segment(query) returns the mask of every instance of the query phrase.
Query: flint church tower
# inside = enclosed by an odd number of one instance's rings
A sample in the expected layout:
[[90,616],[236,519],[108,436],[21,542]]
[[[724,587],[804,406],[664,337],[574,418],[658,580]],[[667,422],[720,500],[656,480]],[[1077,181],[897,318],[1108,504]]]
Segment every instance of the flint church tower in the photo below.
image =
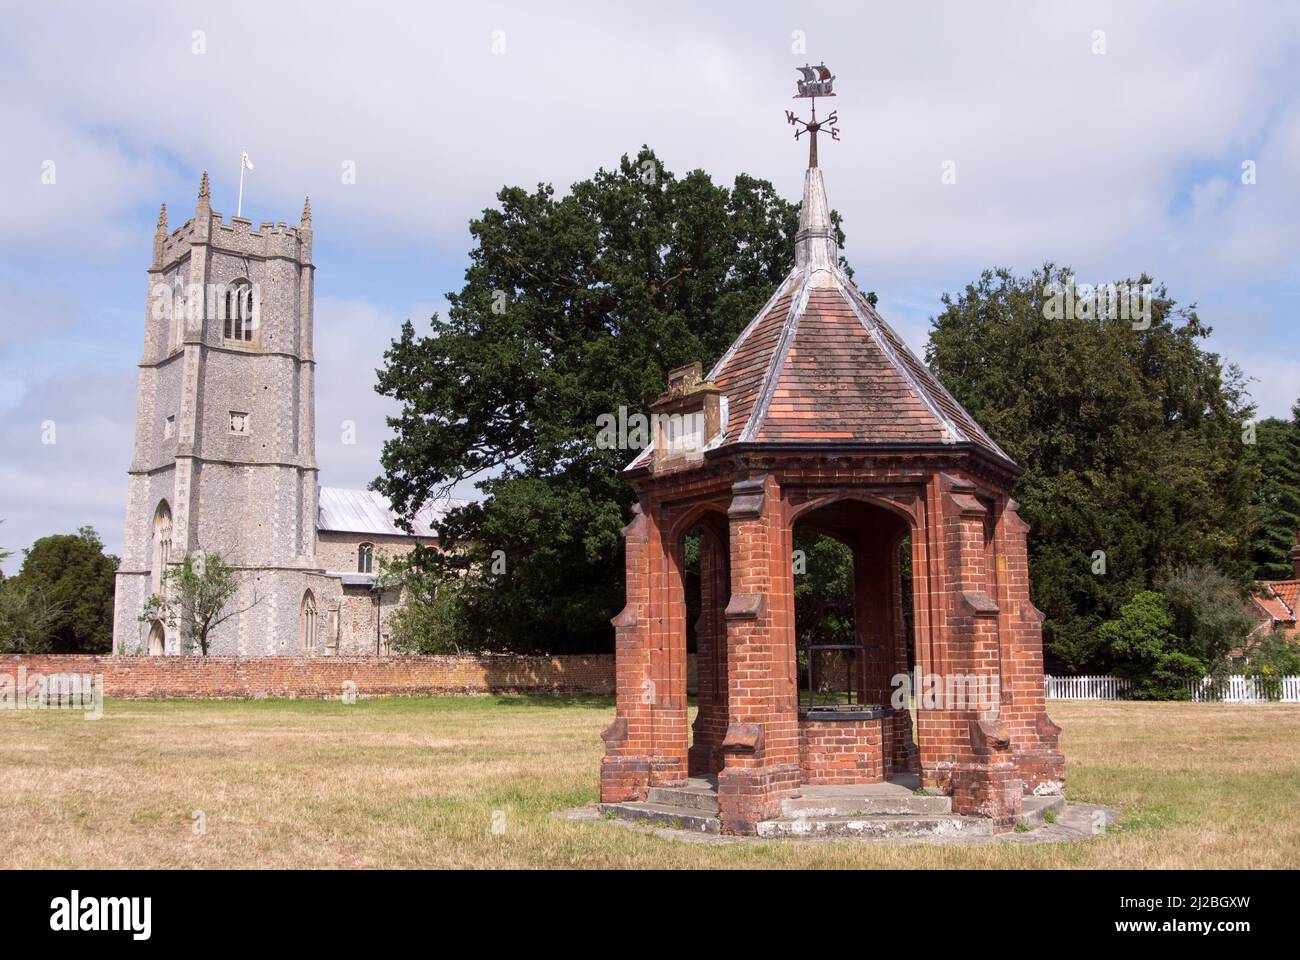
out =
[[139,620],[148,596],[162,590],[162,571],[185,555],[216,551],[241,574],[242,587],[230,606],[241,611],[213,630],[210,653],[248,656],[295,653],[315,646],[315,636],[299,637],[304,621],[314,631],[316,605],[325,593],[337,593],[337,581],[326,578],[316,559],[317,485],[314,432],[313,283],[311,211],[306,204],[297,227],[233,217],[227,222],[211,208],[208,179],[204,172],[193,217],[169,234],[165,206],[159,216],[150,269],[123,554],[116,582],[114,649],[120,653],[188,653],[185,640],[173,625]]

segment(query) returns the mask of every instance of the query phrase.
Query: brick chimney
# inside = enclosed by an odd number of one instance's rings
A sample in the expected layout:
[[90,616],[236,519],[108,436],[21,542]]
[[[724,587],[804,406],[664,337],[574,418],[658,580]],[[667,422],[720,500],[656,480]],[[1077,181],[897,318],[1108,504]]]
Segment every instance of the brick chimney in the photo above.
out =
[[1288,556],[1293,565],[1293,579],[1300,580],[1300,531],[1297,531],[1296,538],[1296,543],[1289,552]]

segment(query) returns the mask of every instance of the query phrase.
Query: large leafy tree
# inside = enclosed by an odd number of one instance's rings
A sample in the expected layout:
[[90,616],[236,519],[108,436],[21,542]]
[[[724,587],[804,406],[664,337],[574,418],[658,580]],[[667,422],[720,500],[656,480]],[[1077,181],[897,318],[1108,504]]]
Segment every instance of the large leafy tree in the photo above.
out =
[[45,627],[48,649],[52,653],[108,653],[111,648],[115,573],[119,558],[105,553],[102,542],[93,527],[85,526],[75,534],[52,535],[38,539],[24,554],[24,559],[13,586],[16,593],[28,598],[40,598],[41,606],[54,612]]
[[1050,306],[1050,284],[1068,285],[1070,272],[1048,264],[1025,277],[1003,270],[985,272],[956,297],[944,296],[944,311],[933,320],[926,361],[960,402],[1025,470],[1013,491],[1032,530],[1029,541],[1033,600],[1047,615],[1045,638],[1056,668],[1102,670],[1112,665],[1112,654],[1097,638],[1098,625],[1119,615],[1121,604],[1152,586],[1165,568],[1181,564],[1212,564],[1240,584],[1250,579],[1250,498],[1255,471],[1242,436],[1253,410],[1245,393],[1243,375],[1201,345],[1210,330],[1191,307],[1179,307],[1160,284],[1152,287],[1150,327],[1136,330],[1131,319],[1060,318]]
[[473,477],[484,500],[450,514],[440,528],[446,563],[475,568],[456,600],[468,635],[492,649],[570,651],[607,648],[613,633],[607,621],[623,603],[621,530],[633,498],[619,472],[637,451],[597,448],[597,418],[603,414],[646,412],[674,366],[718,358],[791,267],[798,206],[781,199],[770,184],[741,174],[729,189],[698,170],[677,178],[646,148],[558,196],[550,185],[505,188],[469,229],[475,242],[463,289],[448,296],[447,317],[433,316],[428,335],[418,335],[409,321],[389,350],[376,389],[403,405],[382,455],[383,475],[374,484],[405,515],[456,483]]
[[1251,544],[1251,556],[1257,578],[1269,580],[1290,579],[1295,573],[1288,554],[1295,545],[1297,532],[1300,528],[1300,400],[1292,408],[1292,421],[1271,418],[1258,422],[1253,450],[1260,472],[1260,479],[1252,499],[1256,523]]

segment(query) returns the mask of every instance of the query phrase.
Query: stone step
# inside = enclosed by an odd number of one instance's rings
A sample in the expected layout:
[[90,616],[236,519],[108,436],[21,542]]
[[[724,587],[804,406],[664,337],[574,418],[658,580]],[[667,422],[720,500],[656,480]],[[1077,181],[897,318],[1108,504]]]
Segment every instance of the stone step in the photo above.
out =
[[1018,822],[1032,827],[1047,822],[1047,814],[1049,810],[1058,817],[1066,808],[1066,798],[1062,795],[1054,796],[1023,796],[1022,801],[1022,812]]
[[851,795],[835,796],[805,796],[783,800],[782,805],[782,815],[787,818],[830,817],[864,815],[892,815],[929,816],[951,814],[951,799],[946,796],[907,795],[887,796]]
[[720,820],[715,816],[710,816],[698,809],[650,802],[624,802],[620,803],[601,803],[598,808],[602,814],[615,816],[620,819],[662,827],[705,833],[716,834],[720,832]]
[[878,814],[867,816],[794,817],[761,822],[756,826],[759,837],[894,837],[956,835],[992,835],[992,824],[988,819],[955,815],[919,816],[903,816]]
[[707,784],[701,785],[689,784],[683,787],[651,787],[648,792],[647,801],[656,804],[686,808],[690,810],[716,816],[719,811],[716,791]]

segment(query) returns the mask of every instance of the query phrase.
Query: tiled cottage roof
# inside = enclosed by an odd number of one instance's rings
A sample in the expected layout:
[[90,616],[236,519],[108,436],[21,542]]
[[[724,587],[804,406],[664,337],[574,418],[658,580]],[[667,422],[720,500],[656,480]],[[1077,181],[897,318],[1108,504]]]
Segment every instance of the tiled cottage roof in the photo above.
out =
[[1257,585],[1265,589],[1264,596],[1252,596],[1252,601],[1274,621],[1286,623],[1297,621],[1297,605],[1300,601],[1300,579],[1289,581],[1259,581]]
[[1293,579],[1284,581],[1268,581],[1268,586],[1283,600],[1294,615],[1300,607],[1300,580]]
[[[727,417],[723,436],[710,443],[714,447],[737,443],[893,445],[973,445],[1005,463],[1014,464],[920,361],[838,266],[838,252],[820,168],[807,169],[796,244],[796,266],[706,377],[727,397]],[[642,466],[651,455],[647,449],[628,468]]]

